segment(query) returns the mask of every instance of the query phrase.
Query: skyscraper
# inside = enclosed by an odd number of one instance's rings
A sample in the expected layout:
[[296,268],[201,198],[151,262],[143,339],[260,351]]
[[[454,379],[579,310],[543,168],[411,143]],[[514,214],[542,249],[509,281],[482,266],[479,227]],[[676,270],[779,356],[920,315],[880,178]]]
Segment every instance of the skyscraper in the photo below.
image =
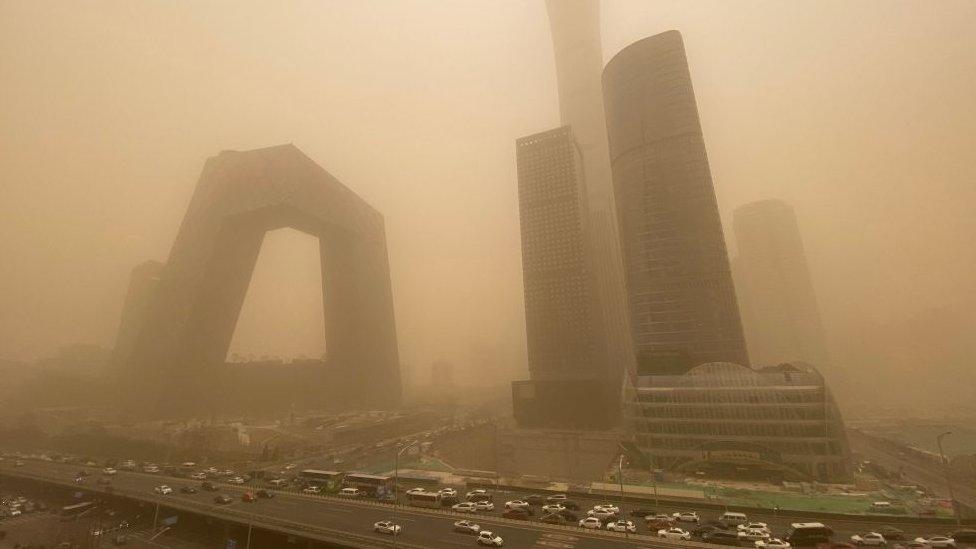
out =
[[798,224],[793,208],[780,200],[762,200],[745,205],[735,210],[733,221],[738,253],[733,263],[733,271],[740,300],[744,327],[753,360],[759,363],[774,364],[799,360],[813,364],[829,378],[832,372],[817,301],[807,264]]
[[720,361],[749,364],[717,203],[708,164],[694,93],[681,35],[676,31],[670,31],[635,42],[618,53],[608,64],[602,76],[613,185],[623,256],[631,323],[640,374],[679,374],[698,364]]

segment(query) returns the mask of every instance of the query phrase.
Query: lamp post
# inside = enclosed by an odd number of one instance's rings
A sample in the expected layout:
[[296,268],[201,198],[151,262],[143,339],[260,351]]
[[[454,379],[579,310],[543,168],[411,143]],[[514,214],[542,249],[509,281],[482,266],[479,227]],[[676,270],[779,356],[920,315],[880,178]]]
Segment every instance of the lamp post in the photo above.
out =
[[[618,464],[618,479],[620,491],[620,502],[622,506],[624,499],[623,479],[622,474],[622,466],[624,458],[624,453],[621,453],[619,457]],[[629,538],[629,533],[628,526],[625,522],[625,538]]]
[[395,455],[393,493],[394,497],[393,504],[393,516],[392,520],[393,524],[393,547],[396,548],[398,540],[398,535],[396,519],[397,515],[398,499],[398,479],[399,457],[409,449],[417,445],[418,441],[415,440],[399,449]]
[[953,512],[957,525],[961,525],[961,521],[958,507],[955,499],[953,486],[947,460],[943,452],[942,439],[946,436],[952,434],[951,430],[938,435],[936,440],[939,451],[941,463],[945,479],[949,492]]

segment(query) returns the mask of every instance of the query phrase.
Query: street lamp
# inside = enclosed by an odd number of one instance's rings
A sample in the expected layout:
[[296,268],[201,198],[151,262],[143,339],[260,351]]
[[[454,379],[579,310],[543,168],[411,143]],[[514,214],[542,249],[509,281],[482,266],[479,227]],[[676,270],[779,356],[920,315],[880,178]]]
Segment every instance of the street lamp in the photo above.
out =
[[944,454],[942,444],[942,439],[946,436],[952,434],[951,430],[938,435],[936,440],[939,451],[943,472],[948,489],[949,490],[950,500],[957,525],[961,525],[961,521],[958,507],[955,499],[954,492],[947,460]]
[[[624,458],[624,453],[621,453],[619,457],[618,464],[618,479],[620,491],[620,502],[622,506],[624,502],[623,476],[622,478],[622,466]],[[628,526],[625,522],[625,538],[629,538]]]
[[393,504],[393,516],[392,520],[393,524],[393,547],[396,548],[399,534],[397,530],[398,525],[396,521],[398,502],[398,477],[399,457],[409,449],[417,445],[419,441],[415,440],[399,449],[395,455],[393,493],[394,497]]

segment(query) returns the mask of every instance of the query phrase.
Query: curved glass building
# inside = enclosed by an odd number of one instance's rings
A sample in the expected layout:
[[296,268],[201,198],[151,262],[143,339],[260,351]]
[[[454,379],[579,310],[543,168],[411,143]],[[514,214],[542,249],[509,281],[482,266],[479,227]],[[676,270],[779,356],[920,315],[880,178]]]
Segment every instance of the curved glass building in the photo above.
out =
[[682,375],[639,375],[635,388],[636,398],[628,404],[627,411],[637,444],[657,467],[691,473],[702,471],[718,476],[845,483],[853,480],[849,448],[840,412],[821,374],[813,367],[804,363],[785,363],[777,366],[755,369],[727,362],[701,364]]

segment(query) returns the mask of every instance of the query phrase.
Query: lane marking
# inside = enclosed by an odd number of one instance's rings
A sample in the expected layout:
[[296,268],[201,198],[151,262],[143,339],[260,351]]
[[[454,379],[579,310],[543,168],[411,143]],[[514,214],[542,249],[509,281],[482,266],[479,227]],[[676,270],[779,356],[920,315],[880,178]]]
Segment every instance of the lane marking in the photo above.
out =
[[572,544],[555,541],[543,540],[537,540],[536,543],[537,546],[541,546],[554,547],[562,549],[572,549],[576,545]]

